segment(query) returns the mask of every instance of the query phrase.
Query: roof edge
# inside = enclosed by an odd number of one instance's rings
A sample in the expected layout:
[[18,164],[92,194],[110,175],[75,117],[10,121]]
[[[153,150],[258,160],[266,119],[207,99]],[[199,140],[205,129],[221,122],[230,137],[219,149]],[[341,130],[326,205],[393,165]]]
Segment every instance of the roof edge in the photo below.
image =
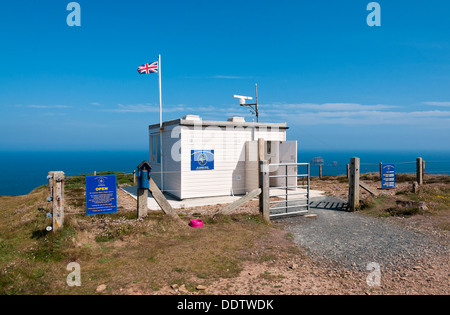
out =
[[[213,126],[220,127],[258,127],[262,128],[266,127],[284,129],[289,129],[286,123],[264,123],[258,122],[260,123],[248,122],[239,122],[217,121],[198,121],[179,119],[168,121],[163,123],[163,128],[168,127],[173,125],[188,126],[196,126],[200,125],[203,127]],[[154,124],[149,126],[149,129],[160,129],[160,124]]]

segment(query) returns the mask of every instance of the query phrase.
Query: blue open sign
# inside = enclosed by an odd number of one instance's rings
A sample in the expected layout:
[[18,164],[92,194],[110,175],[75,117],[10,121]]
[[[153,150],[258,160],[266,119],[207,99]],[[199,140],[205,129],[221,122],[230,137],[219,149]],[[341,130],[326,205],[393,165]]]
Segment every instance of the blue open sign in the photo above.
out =
[[116,175],[107,175],[105,176],[86,176],[86,199],[87,215],[94,215],[112,213],[117,213],[117,196]]

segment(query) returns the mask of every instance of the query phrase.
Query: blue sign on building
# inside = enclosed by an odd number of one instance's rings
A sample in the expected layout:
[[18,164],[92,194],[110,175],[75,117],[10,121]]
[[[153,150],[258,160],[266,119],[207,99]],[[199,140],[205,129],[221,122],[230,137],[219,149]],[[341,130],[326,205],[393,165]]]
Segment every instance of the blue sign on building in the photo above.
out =
[[87,215],[94,215],[112,213],[117,213],[117,196],[116,175],[107,175],[105,176],[86,176],[86,199]]
[[208,150],[192,150],[191,153],[191,171],[201,171],[214,170],[214,150],[206,151]]
[[382,189],[390,189],[395,188],[396,184],[395,177],[395,164],[383,164],[382,167]]

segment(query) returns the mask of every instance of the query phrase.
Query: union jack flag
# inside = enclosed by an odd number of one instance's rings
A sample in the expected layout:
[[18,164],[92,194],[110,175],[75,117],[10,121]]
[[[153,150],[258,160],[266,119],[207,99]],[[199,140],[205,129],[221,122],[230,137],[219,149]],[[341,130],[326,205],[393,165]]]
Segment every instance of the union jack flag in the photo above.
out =
[[140,73],[138,74],[143,74],[158,73],[158,62],[154,62],[150,64],[147,63],[139,67],[137,70]]

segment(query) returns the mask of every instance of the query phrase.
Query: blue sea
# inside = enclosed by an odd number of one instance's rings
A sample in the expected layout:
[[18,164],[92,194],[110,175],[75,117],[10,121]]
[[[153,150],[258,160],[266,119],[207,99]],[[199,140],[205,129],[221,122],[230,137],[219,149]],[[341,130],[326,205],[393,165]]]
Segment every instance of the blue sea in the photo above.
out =
[[[346,174],[346,167],[352,157],[359,157],[361,161],[360,173],[379,172],[379,163],[388,164],[395,164],[395,169],[397,173],[416,173],[416,158],[422,157],[426,163],[426,174],[450,174],[450,151],[419,151],[415,152],[411,151],[388,151],[384,152],[378,151],[361,151],[357,152],[343,151],[328,152],[308,151],[299,151],[298,156],[299,162],[309,162],[316,157],[322,157],[324,160],[323,171],[323,175],[342,175]],[[311,164],[311,176],[319,176],[319,167]]]
[[72,152],[14,152],[0,152],[0,195],[20,195],[27,194],[37,187],[42,185],[47,184],[47,176],[49,171],[64,171],[66,176],[70,176],[84,174],[92,174],[95,172],[112,171],[130,173],[143,161],[149,159],[148,151],[112,151],[84,152],[80,151]]
[[[94,172],[113,171],[131,173],[143,161],[148,159],[148,151],[108,151],[84,152],[80,151],[72,152],[43,152],[19,151],[0,152],[0,195],[20,195],[27,194],[35,188],[47,183],[47,175],[49,171],[63,171],[69,176],[83,174],[93,174]],[[315,151],[311,150],[305,151],[299,150],[298,155],[299,162],[309,162],[316,157],[324,158],[323,175],[340,175],[346,173],[346,166],[352,157],[361,157],[361,173],[378,172],[380,162],[387,163],[396,163],[396,171],[400,173],[415,173],[416,164],[416,157],[422,157],[426,162],[426,174],[450,174],[450,151],[445,152],[441,151],[394,152],[364,151],[357,152],[353,151]],[[311,176],[318,176],[318,166],[311,166]]]

